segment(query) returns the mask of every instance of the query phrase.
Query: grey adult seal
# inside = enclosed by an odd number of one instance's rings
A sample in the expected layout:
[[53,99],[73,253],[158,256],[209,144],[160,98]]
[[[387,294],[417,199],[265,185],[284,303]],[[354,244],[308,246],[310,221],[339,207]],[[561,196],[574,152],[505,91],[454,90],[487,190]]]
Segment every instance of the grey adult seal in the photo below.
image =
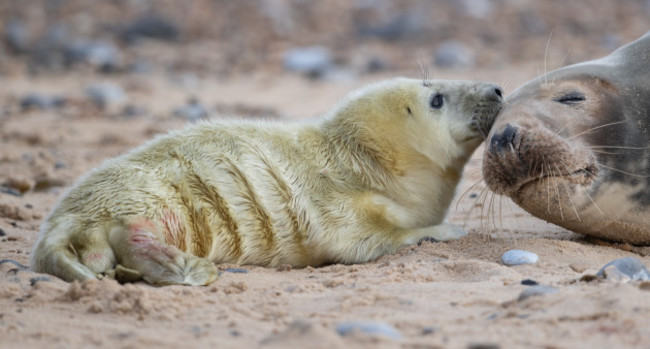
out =
[[611,241],[650,245],[650,31],[637,40],[618,49],[606,57],[569,66],[547,73],[523,85],[509,96],[488,137],[483,163],[483,174],[488,187],[497,194],[507,195],[517,204],[535,216],[578,233]]

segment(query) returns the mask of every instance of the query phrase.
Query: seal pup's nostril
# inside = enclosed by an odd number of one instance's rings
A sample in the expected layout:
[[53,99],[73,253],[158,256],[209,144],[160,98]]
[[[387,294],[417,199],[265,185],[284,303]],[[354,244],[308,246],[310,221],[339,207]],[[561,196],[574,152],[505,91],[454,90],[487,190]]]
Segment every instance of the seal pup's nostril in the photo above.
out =
[[495,92],[498,97],[503,98],[502,89],[498,87],[494,89]]

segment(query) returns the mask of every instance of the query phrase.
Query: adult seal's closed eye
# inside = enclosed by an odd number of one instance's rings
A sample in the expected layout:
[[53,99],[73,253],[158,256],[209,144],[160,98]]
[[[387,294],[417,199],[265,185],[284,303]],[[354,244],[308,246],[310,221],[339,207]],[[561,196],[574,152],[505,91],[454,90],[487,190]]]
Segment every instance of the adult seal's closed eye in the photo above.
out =
[[483,165],[484,178],[490,189],[499,194],[504,194],[533,215],[579,233],[607,240],[637,244],[650,244],[650,32],[639,39],[600,59],[568,66],[539,77],[522,86],[506,99],[506,104],[488,136]]
[[372,85],[351,94],[322,119],[312,123],[281,123],[242,121],[225,121],[204,123],[162,136],[123,156],[108,161],[79,180],[45,221],[32,255],[32,269],[53,274],[67,280],[80,280],[106,275],[131,280],[141,277],[152,284],[208,284],[217,277],[215,262],[276,266],[283,264],[298,266],[365,262],[426,238],[449,241],[464,234],[460,228],[442,223],[465,164],[491,126],[502,104],[500,87],[492,84],[473,82],[396,79]]

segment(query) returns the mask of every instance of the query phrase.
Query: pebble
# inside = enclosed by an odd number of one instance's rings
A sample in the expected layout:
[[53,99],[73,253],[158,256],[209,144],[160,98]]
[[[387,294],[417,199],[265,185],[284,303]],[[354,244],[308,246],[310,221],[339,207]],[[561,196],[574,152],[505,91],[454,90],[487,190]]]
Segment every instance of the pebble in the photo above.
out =
[[15,18],[11,18],[7,23],[4,28],[4,38],[7,45],[14,53],[19,54],[25,53],[28,51],[29,41],[29,34],[24,22]]
[[556,288],[551,286],[539,285],[534,285],[536,286],[531,286],[523,290],[519,295],[517,300],[522,301],[528,298],[535,296],[539,296],[547,294],[552,294],[560,291]]
[[525,279],[521,281],[522,286],[523,285],[532,286],[539,285],[539,283],[534,280],[530,279]]
[[195,99],[191,99],[187,104],[181,107],[177,108],[173,111],[174,116],[181,117],[191,122],[195,122],[199,121],[208,117],[208,113],[206,109],[199,101]]
[[467,347],[467,349],[499,349],[501,348],[500,345],[492,343],[470,343]]
[[123,103],[126,99],[126,94],[123,89],[119,86],[115,84],[111,83],[101,83],[99,84],[91,85],[84,91],[90,100],[100,107],[103,108],[107,107],[111,105],[119,104]]
[[642,261],[634,257],[626,257],[611,261],[605,265],[597,272],[596,276],[600,278],[616,281],[646,281],[650,280],[650,273]]
[[118,69],[121,61],[119,51],[113,43],[107,41],[97,40],[78,40],[66,46],[65,55],[65,63],[69,66],[73,66],[79,64],[88,64],[99,69],[104,72],[113,72]]
[[302,73],[311,77],[318,78],[322,77],[333,68],[333,62],[332,55],[329,49],[321,46],[311,46],[309,47],[305,47],[293,48],[287,51],[284,56],[284,65],[285,69],[295,72]]
[[0,237],[6,236],[7,235],[5,231],[0,228]]
[[63,106],[65,103],[65,99],[61,97],[57,96],[46,95],[38,93],[31,93],[24,97],[20,101],[20,106],[22,110],[33,109],[40,109],[44,110]]
[[402,336],[400,332],[392,326],[384,322],[364,321],[351,321],[349,322],[340,323],[336,325],[336,330],[339,335],[346,336],[358,331],[366,334],[375,335],[379,335],[398,340],[402,338]]
[[538,256],[534,253],[522,250],[509,250],[502,255],[501,260],[504,265],[511,266],[527,264],[533,264],[539,261]]
[[241,273],[245,274],[250,272],[246,269],[242,268],[228,268],[224,270],[224,272],[235,273]]
[[435,48],[434,61],[437,66],[444,68],[454,68],[458,67],[465,68],[473,67],[475,64],[475,59],[473,51],[468,46],[457,40],[447,40]]
[[142,38],[149,38],[161,40],[172,41],[176,40],[180,35],[180,29],[175,24],[168,20],[159,16],[149,15],[137,19],[131,23],[122,31],[121,36],[123,40],[129,43],[133,43]]

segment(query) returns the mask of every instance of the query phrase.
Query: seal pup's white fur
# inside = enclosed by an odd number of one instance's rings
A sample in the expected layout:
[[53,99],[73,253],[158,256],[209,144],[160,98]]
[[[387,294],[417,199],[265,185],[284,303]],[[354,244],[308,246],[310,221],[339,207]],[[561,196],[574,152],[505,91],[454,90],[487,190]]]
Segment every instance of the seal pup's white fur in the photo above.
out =
[[44,223],[32,256],[32,268],[36,271],[50,273],[67,280],[83,280],[116,272],[124,278],[125,270],[153,284],[207,284],[216,279],[218,273],[213,263],[231,263],[273,266],[288,264],[298,267],[328,263],[357,263],[369,261],[425,238],[448,241],[464,234],[460,228],[442,223],[465,164],[492,124],[502,102],[500,89],[493,84],[453,81],[424,81],[401,78],[377,83],[350,94],[320,121],[294,123],[239,121],[206,122],[158,137],[128,154],[109,160],[80,179],[68,192]]

